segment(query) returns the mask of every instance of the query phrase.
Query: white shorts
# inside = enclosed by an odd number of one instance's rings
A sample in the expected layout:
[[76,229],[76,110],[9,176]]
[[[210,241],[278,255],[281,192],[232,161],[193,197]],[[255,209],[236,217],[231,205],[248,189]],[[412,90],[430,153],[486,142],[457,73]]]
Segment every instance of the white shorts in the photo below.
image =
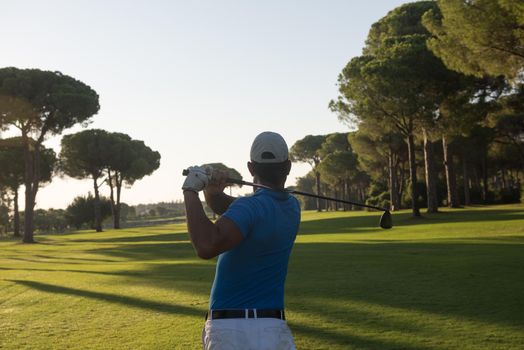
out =
[[260,318],[256,319],[250,318],[235,318],[231,319],[225,319],[207,320],[202,333],[202,339],[204,350],[296,350],[291,332],[286,322],[276,318]]

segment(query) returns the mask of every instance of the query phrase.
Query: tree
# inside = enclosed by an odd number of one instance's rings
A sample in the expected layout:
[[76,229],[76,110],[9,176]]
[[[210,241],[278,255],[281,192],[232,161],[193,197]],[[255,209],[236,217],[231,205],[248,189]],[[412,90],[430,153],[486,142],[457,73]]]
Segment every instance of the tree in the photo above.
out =
[[485,75],[497,76],[503,75],[510,79],[515,79],[524,67],[524,3],[520,0],[438,0],[439,11],[431,11],[424,15],[424,24],[433,35],[428,44],[431,50],[444,61],[447,66],[457,71],[481,77]]
[[[410,156],[410,172],[413,212],[416,217],[418,210],[413,202],[416,197],[416,172],[413,140],[415,132],[423,137],[428,212],[436,212],[438,207],[436,166],[433,155],[435,141],[441,136],[444,150],[446,175],[451,206],[459,206],[452,159],[453,155],[448,147],[450,138],[467,131],[464,126],[471,128],[479,118],[473,122],[459,113],[449,110],[444,114],[445,104],[456,99],[469,106],[477,105],[484,106],[486,92],[494,91],[491,82],[481,79],[474,79],[449,70],[427,47],[427,41],[431,36],[422,22],[429,11],[436,17],[440,12],[435,1],[421,1],[400,6],[372,26],[364,51],[365,55],[358,59],[354,59],[352,68],[350,63],[342,75],[342,87],[353,84],[353,89],[341,89],[342,95],[353,94],[353,99],[339,99],[338,103],[332,102],[331,106],[342,119],[350,119],[363,104],[373,119],[378,119],[383,127],[393,126],[403,134],[406,139]],[[390,71],[383,71],[382,75],[369,73],[374,66],[384,65],[384,58],[389,60]],[[405,59],[413,58],[411,66],[408,60],[395,60],[403,45],[405,49],[402,54]],[[354,102],[355,98],[361,100],[362,104],[357,106]],[[452,128],[454,124],[461,124],[461,128]],[[362,121],[361,115],[355,119]],[[381,114],[386,117],[380,119]]]
[[[13,232],[15,237],[20,237],[20,224],[19,199],[19,188],[24,182],[25,169],[24,154],[24,143],[22,137],[16,137],[0,140],[0,183],[9,189],[13,195]],[[42,148],[39,149],[39,179],[38,186],[50,181],[54,172],[57,159],[55,153],[52,149]]]
[[128,204],[124,203],[120,203],[120,205],[121,213],[120,211],[121,216],[121,220],[125,223],[128,219],[136,217],[136,211],[134,206],[129,206]]
[[[318,168],[318,170],[322,175],[323,180],[330,184],[334,189],[334,196],[343,199],[349,199],[350,193],[350,183],[356,184],[355,180],[359,172],[357,168],[357,160],[353,152],[349,151],[337,151],[326,156]],[[338,205],[335,201],[333,204],[337,210]]]
[[431,119],[439,101],[435,98],[434,91],[443,91],[439,85],[443,82],[442,77],[447,75],[447,70],[439,60],[426,49],[424,36],[412,35],[393,40],[386,40],[383,46],[376,56],[372,55],[356,57],[349,62],[339,77],[339,90],[341,94],[337,102],[331,101],[330,106],[332,110],[339,113],[339,118],[358,122],[368,119],[374,120],[373,124],[379,124],[389,128],[393,128],[403,135],[408,146],[412,207],[413,216],[420,216],[416,200],[418,196],[417,189],[417,176],[415,156],[415,133],[427,120]]
[[104,197],[100,197],[97,201],[90,192],[87,196],[78,196],[73,201],[66,209],[65,217],[68,223],[78,229],[79,229],[85,224],[87,224],[89,228],[96,229],[98,219],[95,215],[95,206],[99,206],[100,210],[100,219],[103,220],[107,218],[111,215],[111,208],[110,201]]
[[[316,183],[316,194],[321,196],[320,184],[321,186],[321,175],[317,168],[321,161],[321,157],[320,153],[321,147],[325,139],[325,135],[306,135],[303,139],[296,141],[290,150],[290,159],[294,162],[302,162],[310,164],[310,165],[315,173]],[[320,199],[317,199],[317,211],[321,211],[321,204]]]
[[[350,144],[348,141],[348,133],[334,133],[326,136],[325,140],[321,147],[319,153],[323,160],[318,166],[318,170],[321,174],[323,180],[333,188],[335,197],[339,197],[343,199],[350,199],[352,192],[357,193],[363,190],[363,184],[359,181],[361,172],[357,167],[357,157],[353,152]],[[332,204],[338,210],[338,204],[334,201]],[[344,206],[344,209],[349,208],[348,206]]]
[[241,181],[242,177],[241,174],[235,169],[229,167],[222,163],[207,163],[202,165],[202,167],[210,167],[214,170],[217,170],[228,173],[229,178],[240,179]]
[[495,142],[508,145],[512,147],[514,151],[518,156],[520,160],[522,168],[524,169],[524,85],[521,84],[516,87],[515,92],[498,99],[499,105],[499,109],[491,113],[488,120],[488,124],[495,129],[496,135]]
[[47,136],[60,134],[66,129],[80,123],[86,123],[99,109],[98,95],[90,87],[75,79],[59,72],[44,71],[36,69],[19,69],[11,67],[0,69],[0,125],[6,125],[19,129],[24,145],[25,174],[24,178],[25,192],[25,202],[24,235],[23,242],[28,243],[34,242],[33,233],[33,218],[35,202],[40,181],[39,166],[40,159],[39,157],[43,142]]
[[[313,170],[312,170],[305,175],[305,176],[297,178],[296,186],[296,190],[309,193],[313,193],[316,182],[316,177]],[[300,203],[301,201],[301,206],[303,210],[311,210],[317,208],[317,203],[315,199],[311,197],[298,195]]]
[[[354,151],[358,156],[359,167],[365,171],[377,183],[382,183],[389,188],[390,210],[400,210],[402,194],[404,190],[405,168],[408,158],[407,148],[403,136],[394,129],[385,128],[377,124],[372,124],[372,120],[366,120],[359,125],[359,130],[354,133],[350,133],[348,137]],[[387,184],[384,183],[387,178]]]
[[429,11],[433,11],[433,13],[439,13],[438,4],[434,1],[419,1],[417,2],[404,4],[392,10],[388,14],[372,25],[367,37],[365,46],[363,50],[364,55],[375,55],[380,52],[385,42],[411,35],[420,35],[424,37],[429,37],[430,33],[420,19]]
[[[415,154],[415,133],[424,129],[433,118],[441,100],[449,93],[458,76],[446,68],[441,61],[426,48],[426,41],[429,34],[422,24],[420,19],[426,11],[438,9],[434,1],[422,1],[403,5],[390,12],[383,18],[373,25],[368,36],[363,56],[352,59],[339,76],[340,95],[337,101],[331,101],[330,106],[332,110],[338,113],[341,120],[358,123],[371,118],[374,123],[386,128],[395,129],[403,135],[408,146],[411,192],[412,212],[415,217],[420,215],[416,202],[417,194],[417,176]],[[427,166],[426,172],[435,167]]]
[[60,162],[61,170],[66,174],[72,177],[80,179],[91,177],[93,182],[94,194],[94,206],[95,228],[97,232],[102,232],[102,216],[99,189],[102,185],[99,181],[102,177],[109,161],[111,149],[111,138],[106,131],[98,129],[92,129],[79,132],[74,134],[66,135],[62,138],[61,145]]
[[[218,170],[227,173],[229,178],[242,180],[242,176],[241,175],[236,169],[232,168],[229,167],[222,163],[209,163],[201,165],[204,167],[210,167],[214,170]],[[232,187],[236,186],[241,187],[241,185],[238,185],[234,184],[230,186],[230,194],[231,192]],[[215,213],[213,213],[213,217],[215,217]]]
[[107,175],[107,183],[110,188],[110,198],[113,217],[114,229],[120,228],[121,205],[121,193],[122,185],[132,186],[137,181],[148,175],[152,174],[160,165],[160,153],[153,150],[145,145],[143,141],[134,140],[128,135],[120,133],[108,133],[110,146],[107,156],[105,168]]
[[46,233],[60,233],[64,232],[68,225],[66,214],[65,210],[61,209],[51,209],[46,210],[40,209],[35,210],[35,214],[34,223],[35,230]]

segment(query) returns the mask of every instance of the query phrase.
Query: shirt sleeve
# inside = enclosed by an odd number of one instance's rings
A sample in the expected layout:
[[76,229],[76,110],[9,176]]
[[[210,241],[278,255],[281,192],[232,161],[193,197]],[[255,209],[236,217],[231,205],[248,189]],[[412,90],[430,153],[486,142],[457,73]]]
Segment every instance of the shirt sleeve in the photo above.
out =
[[252,230],[254,226],[257,216],[256,203],[254,203],[254,199],[249,197],[243,197],[237,199],[231,204],[226,212],[221,216],[226,217],[234,222],[239,229],[245,239]]

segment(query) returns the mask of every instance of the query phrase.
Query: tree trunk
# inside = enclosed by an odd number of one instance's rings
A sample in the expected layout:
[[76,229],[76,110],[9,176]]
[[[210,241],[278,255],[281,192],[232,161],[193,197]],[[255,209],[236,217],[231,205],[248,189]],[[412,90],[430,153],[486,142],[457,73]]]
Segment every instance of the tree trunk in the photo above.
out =
[[34,243],[34,229],[33,225],[34,211],[35,200],[34,199],[33,180],[35,175],[34,162],[34,151],[29,143],[28,135],[24,134],[22,135],[24,142],[24,151],[25,173],[24,179],[25,191],[24,227],[23,243]]
[[472,169],[472,187],[480,193],[481,191],[481,185],[478,172],[478,167],[476,166],[475,165]]
[[437,181],[437,177],[434,156],[433,142],[428,139],[427,131],[423,128],[424,146],[425,170],[426,189],[427,195],[427,213],[438,213]]
[[95,198],[94,204],[95,224],[95,228],[96,232],[102,232],[101,213],[101,206],[99,192],[99,188],[97,182],[97,177],[93,175],[93,179]]
[[110,196],[111,212],[113,220],[113,225],[115,229],[116,227],[116,219],[115,210],[116,204],[115,206],[114,192],[113,177],[110,169],[107,169],[108,177],[108,184],[110,188]]
[[116,229],[120,229],[120,221],[121,205],[121,201],[120,203],[121,196],[122,178],[116,172],[115,176],[116,180],[117,199],[116,202],[114,220],[114,228]]
[[[346,193],[347,197],[346,197],[348,201],[351,201],[352,191],[352,189],[348,182],[349,181],[346,181],[346,185],[347,189]],[[353,210],[353,205],[351,204],[347,204],[348,211],[349,210]]]
[[[344,200],[349,201],[350,199],[350,191],[349,182],[346,178],[346,180],[344,180]],[[351,210],[351,208],[350,204],[346,203],[344,205],[344,211]]]
[[447,141],[446,136],[442,136],[442,140],[444,159],[445,170],[446,176],[447,192],[448,206],[452,208],[456,208],[460,207],[457,188],[455,171],[453,161],[453,156]]
[[398,190],[399,206],[398,210],[402,209],[402,201],[403,195],[405,188],[405,168],[404,163],[402,163],[399,169],[400,170],[399,175],[399,179],[397,183]]
[[14,237],[21,237],[20,230],[20,216],[18,200],[19,193],[18,190],[20,189],[17,188],[13,189],[14,195],[14,219],[13,217],[14,225]]
[[[108,177],[110,189],[110,196],[113,224],[114,229],[120,229],[120,208],[121,208],[120,204],[121,182],[118,171],[115,171],[114,176],[112,175],[110,170],[108,170]],[[114,189],[116,187],[116,200],[115,202]]]
[[411,186],[411,195],[412,217],[420,217],[420,211],[417,204],[418,193],[417,192],[417,183],[416,166],[415,153],[414,136],[409,134],[408,139],[408,146],[409,166]]
[[[316,194],[320,196],[321,195],[320,190],[320,172],[316,171],[315,170],[316,180]],[[317,211],[320,212],[321,210],[321,201],[318,197],[317,199]]]
[[487,157],[486,153],[483,157],[482,162],[482,180],[483,184],[482,189],[482,198],[484,203],[486,203],[488,199],[488,190],[489,192],[488,185],[488,180],[487,161]]
[[464,205],[468,206],[471,205],[470,185],[469,182],[470,182],[469,175],[467,157],[466,152],[464,147],[462,150],[462,157],[463,175],[464,197]]
[[399,202],[397,184],[397,175],[396,170],[394,164],[392,151],[389,152],[388,159],[389,177],[388,182],[390,194],[390,211],[394,211],[399,209]]
[[508,188],[505,174],[505,169],[503,169],[501,170],[501,174],[502,188],[504,189]]

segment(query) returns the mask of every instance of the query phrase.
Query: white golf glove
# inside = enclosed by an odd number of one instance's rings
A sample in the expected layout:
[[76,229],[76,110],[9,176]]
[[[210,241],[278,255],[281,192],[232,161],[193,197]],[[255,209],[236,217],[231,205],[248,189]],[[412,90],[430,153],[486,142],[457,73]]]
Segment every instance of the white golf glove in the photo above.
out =
[[211,169],[197,166],[193,166],[188,168],[189,172],[183,184],[182,188],[184,191],[189,190],[197,193],[205,188],[209,182],[211,175]]

